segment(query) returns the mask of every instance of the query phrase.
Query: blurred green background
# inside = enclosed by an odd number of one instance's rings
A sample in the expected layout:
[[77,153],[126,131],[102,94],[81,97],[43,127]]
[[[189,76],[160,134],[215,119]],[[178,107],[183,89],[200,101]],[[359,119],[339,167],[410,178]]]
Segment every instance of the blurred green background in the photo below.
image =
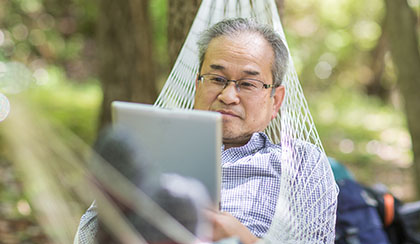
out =
[[[283,25],[294,62],[315,123],[327,154],[345,164],[353,173],[357,179],[366,184],[383,183],[398,197],[407,201],[416,199],[413,166],[412,142],[404,110],[404,96],[398,87],[398,74],[389,49],[389,41],[386,37],[385,2],[381,0],[288,0],[277,2],[281,10]],[[34,77],[27,97],[36,104],[42,115],[68,128],[90,145],[95,140],[98,129],[107,120],[101,117],[101,106],[104,96],[101,77],[102,44],[98,32],[106,24],[101,16],[105,7],[98,1],[68,0],[0,0],[0,65],[9,62],[20,62],[28,68]],[[2,145],[0,155],[0,243],[48,243],[42,231],[38,226],[28,200],[23,192],[17,172]],[[138,30],[148,25],[154,59],[143,61],[154,67],[153,83],[156,97],[170,71],[175,56],[190,25],[183,24],[178,37],[170,32],[173,13],[177,13],[181,1],[153,0],[147,1],[137,1],[140,8],[135,13],[148,19],[137,25]],[[420,0],[408,0],[408,5],[416,17],[416,35],[420,33]],[[191,13],[196,11],[200,1],[182,4]],[[131,1],[114,1],[121,5],[128,5]],[[195,15],[191,14],[185,18],[193,19]],[[116,58],[116,62],[125,62]]]

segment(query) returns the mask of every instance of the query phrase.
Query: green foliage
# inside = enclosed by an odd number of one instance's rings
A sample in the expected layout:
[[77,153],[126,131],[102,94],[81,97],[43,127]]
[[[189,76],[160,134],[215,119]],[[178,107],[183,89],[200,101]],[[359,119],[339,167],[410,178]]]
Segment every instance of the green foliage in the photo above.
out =
[[[365,182],[371,184],[374,177],[375,168],[377,169],[386,165],[404,169],[408,168],[412,163],[411,143],[410,136],[407,130],[405,118],[401,111],[398,111],[388,104],[375,97],[370,97],[360,93],[355,89],[348,88],[346,89],[336,86],[327,90],[309,95],[308,102],[324,147],[328,155],[338,159],[343,162],[354,167],[356,177]],[[386,182],[386,179],[375,179],[378,181]]]
[[[383,75],[379,77],[381,85],[390,92],[390,98],[383,100],[366,94],[367,86],[375,79],[375,52],[382,33],[382,25],[385,12],[384,2],[380,0],[369,1],[357,0],[317,0],[301,1],[292,0],[286,1],[283,22],[292,57],[324,147],[328,155],[336,158],[347,165],[354,171],[356,178],[370,185],[376,181],[385,183],[389,186],[398,186],[400,190],[394,192],[405,199],[410,194],[400,189],[407,189],[407,184],[402,186],[403,179],[410,178],[408,167],[412,165],[411,139],[406,126],[405,117],[399,101],[395,71],[389,54],[385,54]],[[386,170],[392,172],[405,171],[404,177],[396,177],[378,173]],[[417,9],[420,5],[418,0],[412,0],[412,6]]]
[[168,46],[167,33],[167,0],[154,0],[150,1],[150,5],[149,9],[151,14],[150,15],[151,20],[153,24],[153,31],[156,48],[156,60],[160,69],[167,68],[168,63],[167,44]]
[[0,1],[0,60],[7,61],[19,61],[26,65],[33,73],[35,80],[29,93],[29,97],[44,111],[47,118],[63,124],[89,143],[93,141],[96,135],[96,126],[101,93],[95,73],[92,67],[93,54],[92,49],[96,45],[92,45],[96,18],[98,14],[98,8],[97,1],[69,0],[18,0],[14,1]]
[[96,138],[98,114],[102,96],[102,92],[99,85],[99,82],[94,80],[85,84],[72,83],[66,80],[63,76],[63,72],[57,66],[48,70],[50,75],[48,79],[51,81],[28,92],[29,98],[40,110],[40,116],[44,116],[49,120],[55,123],[59,123],[70,130],[89,144],[93,143]]
[[[312,0],[310,1],[289,1],[286,5],[285,17],[283,21],[292,56],[295,63],[297,71],[304,86],[311,90],[322,90],[332,85],[341,84],[347,86],[363,87],[372,76],[372,72],[369,68],[371,60],[371,51],[375,46],[382,32],[381,25],[384,9],[383,2],[379,0],[369,1],[353,0]],[[358,76],[354,74],[363,74]]]
[[2,157],[0,157],[0,214],[2,217],[0,221],[2,228],[0,228],[0,236],[2,237],[2,241],[7,241],[10,243],[47,243],[46,238],[37,222],[35,217],[26,197],[23,196],[23,192],[21,182],[16,175],[15,169],[12,164]]
[[94,47],[91,43],[94,36],[95,21],[97,14],[97,1],[66,0],[60,1],[52,0],[18,0],[14,1],[0,1],[0,60],[13,61],[19,61],[29,66],[35,72],[40,69],[47,69],[49,65],[58,65],[64,68],[65,72],[74,79],[81,81],[91,78],[92,74],[91,67],[91,53],[90,49]]

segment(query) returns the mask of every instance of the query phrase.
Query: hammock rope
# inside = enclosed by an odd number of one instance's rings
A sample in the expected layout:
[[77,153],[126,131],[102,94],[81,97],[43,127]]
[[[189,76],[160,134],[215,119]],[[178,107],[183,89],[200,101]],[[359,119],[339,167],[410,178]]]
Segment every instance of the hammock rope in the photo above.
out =
[[[275,215],[270,230],[263,240],[267,243],[316,243],[320,240],[331,242],[327,237],[326,229],[330,228],[334,220],[328,219],[327,211],[330,206],[322,205],[323,198],[333,197],[336,190],[334,185],[325,185],[318,177],[331,177],[331,171],[311,115],[289,51],[289,61],[288,68],[283,81],[285,88],[285,97],[277,118],[273,120],[265,131],[272,141],[282,146],[282,163],[281,188]],[[224,19],[238,17],[255,19],[259,23],[271,25],[280,36],[287,47],[285,36],[274,0],[203,0],[189,33],[172,70],[154,106],[166,108],[175,108],[192,109],[194,104],[195,80],[199,70],[198,49],[196,43],[201,32],[216,23]],[[316,166],[309,169],[306,162],[308,155],[319,155]],[[320,199],[314,199],[304,195],[309,191],[301,189],[308,189],[323,193]],[[312,172],[308,175],[302,176],[300,172]],[[303,150],[308,145],[312,145],[308,151]]]

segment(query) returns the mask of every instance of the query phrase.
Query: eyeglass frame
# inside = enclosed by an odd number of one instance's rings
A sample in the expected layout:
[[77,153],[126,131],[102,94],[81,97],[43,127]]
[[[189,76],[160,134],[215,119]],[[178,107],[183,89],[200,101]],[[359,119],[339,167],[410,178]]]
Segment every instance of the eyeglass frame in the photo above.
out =
[[237,82],[243,80],[249,80],[256,81],[262,84],[263,86],[261,87],[265,89],[274,88],[274,89],[280,87],[280,84],[267,84],[260,80],[251,78],[244,78],[236,80],[232,79],[227,79],[226,77],[219,75],[210,73],[208,74],[198,74],[198,80],[202,83],[204,83],[204,76],[208,75],[212,75],[218,77],[219,77],[225,80],[222,90],[223,90],[228,86],[230,82],[233,82],[235,84],[235,88],[237,92],[240,92],[240,89]]

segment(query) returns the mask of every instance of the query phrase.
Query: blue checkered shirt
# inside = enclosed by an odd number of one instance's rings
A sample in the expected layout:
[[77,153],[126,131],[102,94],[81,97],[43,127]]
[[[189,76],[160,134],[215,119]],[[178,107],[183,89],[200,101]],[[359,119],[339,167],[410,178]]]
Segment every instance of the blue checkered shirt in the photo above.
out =
[[254,133],[249,142],[245,146],[231,148],[222,151],[221,211],[229,212],[234,216],[243,224],[248,227],[253,234],[259,237],[266,233],[270,226],[275,212],[278,195],[280,189],[281,159],[281,147],[271,143],[264,133]]
[[[258,237],[262,237],[269,229],[275,213],[281,182],[281,163],[282,149],[280,145],[272,144],[266,134],[261,132],[253,134],[249,142],[243,146],[222,150],[222,174],[221,211],[229,212],[238,219],[243,224],[249,228],[252,233]],[[334,230],[338,191],[333,191],[330,197],[326,199],[328,203],[322,203],[331,207],[321,217],[332,220],[322,232],[326,232],[328,242],[333,241],[335,235]],[[322,153],[311,144],[304,142],[299,150],[303,155],[307,170],[311,170],[320,159]],[[327,174],[326,179],[316,172],[311,176],[337,189],[332,174]],[[315,191],[311,191],[311,189],[301,189],[306,191],[311,198],[320,199],[323,192]],[[306,175],[307,172],[299,172]]]

